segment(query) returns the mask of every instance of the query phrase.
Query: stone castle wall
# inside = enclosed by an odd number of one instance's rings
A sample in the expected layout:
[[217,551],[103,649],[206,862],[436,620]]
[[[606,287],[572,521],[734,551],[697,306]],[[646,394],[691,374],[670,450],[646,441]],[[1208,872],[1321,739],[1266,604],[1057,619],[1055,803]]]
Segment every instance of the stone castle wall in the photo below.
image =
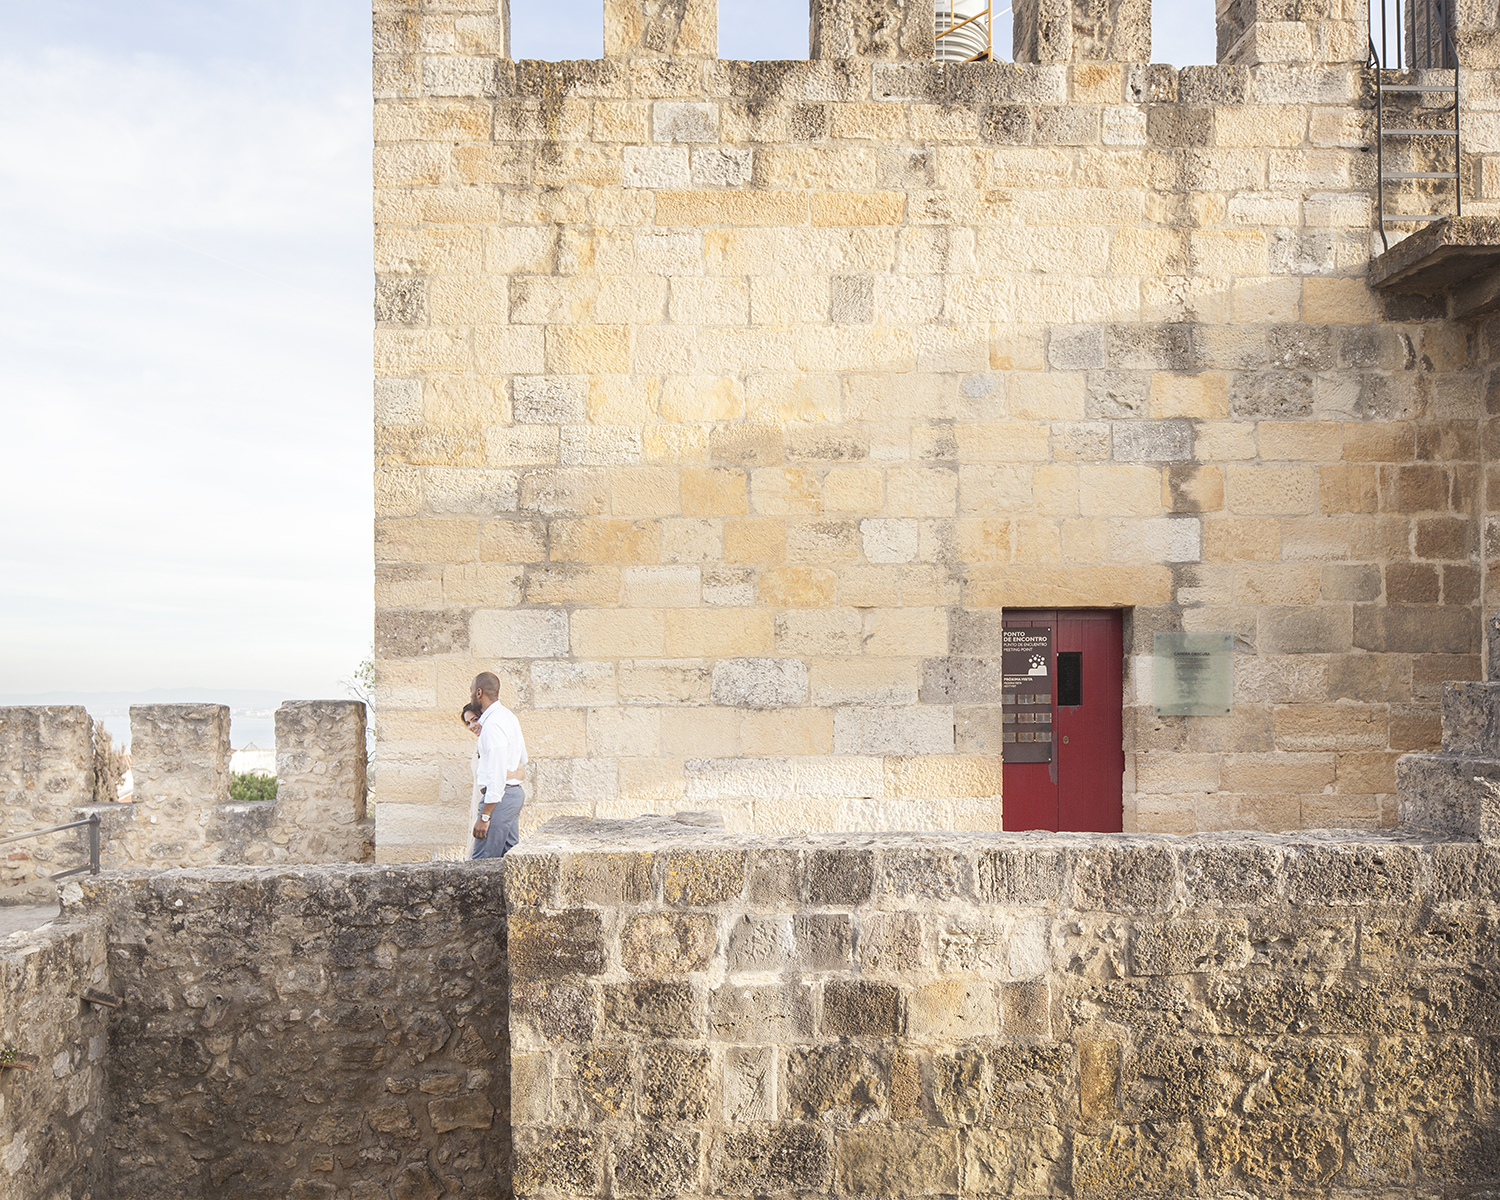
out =
[[[367,775],[364,704],[350,701],[288,701],[276,711],[278,798],[273,802],[239,804],[229,799],[230,715],[226,706],[201,704],[132,706],[131,713],[134,800],[126,804],[94,804],[91,722],[83,707],[0,708],[0,821],[5,835],[67,823],[96,813],[101,819],[101,862],[104,868],[205,866],[229,863],[369,861],[373,856],[374,824],[366,813]],[[0,883],[45,885],[48,875],[89,863],[86,830],[74,830],[11,845]]]
[[[13,1200],[74,1196],[366,1200],[441,1196],[613,1197],[796,1195],[1410,1197],[1482,1197],[1500,1187],[1500,1044],[1495,1005],[1500,864],[1494,845],[1370,836],[822,835],[794,839],[733,835],[662,817],[544,831],[497,864],[219,868],[93,879],[66,921],[0,953],[0,1045],[38,1058],[36,1071],[0,1073],[0,1196]],[[82,1002],[88,986],[113,992],[122,1006],[105,1010]]]
[[165,1196],[314,1200],[436,1197],[453,1192],[495,1200],[506,1197],[510,1148],[505,916],[498,871],[421,868],[400,871],[323,867],[172,871],[90,884],[92,919],[108,929],[110,979],[125,1003],[110,1018],[108,1168],[103,1195],[113,1200],[158,1200]]
[[[503,5],[376,6],[376,641],[382,858],[446,855],[462,844],[471,742],[456,718],[475,672],[496,670],[533,754],[526,821],[716,807],[736,830],[1001,828],[996,630],[1005,607],[1102,606],[1126,610],[1125,829],[1143,831],[1392,826],[1397,756],[1436,747],[1441,680],[1479,677],[1493,331],[1448,321],[1440,302],[1370,291],[1375,158],[1363,6],[1235,4],[1222,12],[1222,64],[1179,69],[1149,64],[1145,6],[1021,5],[1016,62],[935,66],[922,18],[834,0],[814,5],[811,61],[750,64],[715,60],[711,5],[687,6],[675,25],[653,7],[608,0],[605,59],[571,64],[508,61]],[[1148,673],[1154,632],[1231,631],[1237,649],[1232,717],[1153,718]],[[1465,213],[1500,213],[1500,79],[1482,57],[1464,77]],[[1474,47],[1496,36],[1476,7],[1459,32]]]
[[0,1067],[0,1200],[52,1200],[56,1197],[103,1200],[106,1153],[104,1141],[109,1116],[107,1067],[110,1011],[83,1000],[86,991],[108,987],[105,928],[99,922],[71,922],[32,933],[16,934],[0,942],[0,1053],[22,1065]]
[[1492,846],[1258,835],[1165,839],[1071,836],[848,835],[774,839],[708,835],[660,820],[587,826],[525,842],[508,857],[516,1194],[523,1196],[1256,1196],[1487,1196],[1500,1180],[1495,939],[1500,863]]

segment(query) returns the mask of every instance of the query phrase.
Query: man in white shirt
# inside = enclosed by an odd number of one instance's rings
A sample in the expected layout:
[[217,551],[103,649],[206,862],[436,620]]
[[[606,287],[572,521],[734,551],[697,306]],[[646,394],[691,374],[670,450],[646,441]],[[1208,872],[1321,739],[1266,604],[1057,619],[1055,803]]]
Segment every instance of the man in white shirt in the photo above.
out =
[[524,803],[523,783],[527,757],[521,729],[514,713],[498,702],[499,680],[493,673],[485,672],[475,677],[471,689],[471,700],[480,710],[476,781],[480,790],[479,809],[472,831],[475,843],[471,857],[475,859],[500,858],[519,841],[519,819]]

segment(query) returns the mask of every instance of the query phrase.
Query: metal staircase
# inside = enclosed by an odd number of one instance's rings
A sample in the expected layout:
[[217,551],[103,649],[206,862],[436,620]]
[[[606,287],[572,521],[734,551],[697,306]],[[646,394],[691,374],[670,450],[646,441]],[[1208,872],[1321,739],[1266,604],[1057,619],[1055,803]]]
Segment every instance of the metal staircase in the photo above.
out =
[[1421,225],[1462,214],[1459,66],[1452,38],[1448,7],[1444,0],[1370,0],[1370,61],[1376,85],[1377,200],[1383,246],[1389,250],[1388,227]]

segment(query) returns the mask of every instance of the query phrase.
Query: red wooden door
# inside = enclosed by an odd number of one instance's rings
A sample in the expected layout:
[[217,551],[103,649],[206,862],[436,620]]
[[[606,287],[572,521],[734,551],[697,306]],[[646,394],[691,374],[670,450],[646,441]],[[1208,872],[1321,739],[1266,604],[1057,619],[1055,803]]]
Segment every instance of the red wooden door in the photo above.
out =
[[[1019,676],[1004,675],[1004,825],[1007,830],[1042,829],[1117,833],[1122,828],[1123,750],[1123,628],[1120,610],[1079,610],[1006,610],[1002,623],[1004,629],[1022,631],[1027,647],[1040,646],[1042,633],[1050,643],[1047,705],[1025,702],[1043,699],[1037,684],[1026,684]],[[1050,726],[1050,761],[1015,761],[1019,758],[1039,759],[1044,742],[1010,740],[1031,734],[1034,739]]]

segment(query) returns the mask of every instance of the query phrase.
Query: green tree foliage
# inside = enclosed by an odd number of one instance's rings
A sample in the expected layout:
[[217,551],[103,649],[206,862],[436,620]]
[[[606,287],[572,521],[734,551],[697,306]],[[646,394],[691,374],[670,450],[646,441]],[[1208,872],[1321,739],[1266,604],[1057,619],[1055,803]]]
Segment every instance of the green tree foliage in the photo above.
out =
[[231,774],[230,797],[232,801],[241,803],[271,801],[276,799],[277,783],[276,776],[253,772]]

